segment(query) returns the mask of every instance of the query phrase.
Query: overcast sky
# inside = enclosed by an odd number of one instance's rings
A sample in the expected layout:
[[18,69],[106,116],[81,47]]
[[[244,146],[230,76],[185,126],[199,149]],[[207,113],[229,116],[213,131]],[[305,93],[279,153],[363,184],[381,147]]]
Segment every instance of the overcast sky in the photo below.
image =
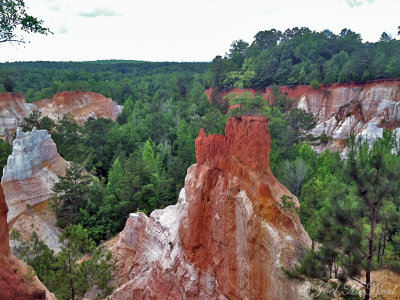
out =
[[328,29],[338,34],[342,28],[348,28],[362,35],[363,41],[377,41],[384,31],[397,38],[397,28],[400,24],[400,0],[248,0],[244,1],[234,0],[113,0],[25,0],[29,13],[44,20],[44,25],[50,28],[55,34],[50,36],[30,35],[26,38],[32,43],[21,45],[0,44],[0,61],[33,61],[37,60],[70,61],[109,59],[126,59],[156,61],[210,61],[217,55],[224,55],[233,40],[242,39],[251,43],[254,35],[259,31],[275,28],[283,31],[288,28],[305,26],[318,31]]

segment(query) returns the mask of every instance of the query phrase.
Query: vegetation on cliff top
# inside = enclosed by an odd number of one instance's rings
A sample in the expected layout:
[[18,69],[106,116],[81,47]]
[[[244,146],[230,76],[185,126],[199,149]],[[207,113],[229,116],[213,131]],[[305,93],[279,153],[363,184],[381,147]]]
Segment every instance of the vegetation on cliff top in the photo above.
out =
[[317,32],[305,27],[298,28],[296,27],[283,32],[274,29],[261,31],[256,34],[252,43],[250,44],[242,40],[233,41],[229,52],[223,57],[219,55],[214,58],[211,64],[207,84],[212,87],[219,88],[230,88],[234,87],[263,89],[272,85],[296,85],[326,83],[357,81],[365,81],[375,79],[400,77],[400,42],[383,32],[378,43],[363,43],[360,35],[348,29],[343,29],[338,35],[328,30]]

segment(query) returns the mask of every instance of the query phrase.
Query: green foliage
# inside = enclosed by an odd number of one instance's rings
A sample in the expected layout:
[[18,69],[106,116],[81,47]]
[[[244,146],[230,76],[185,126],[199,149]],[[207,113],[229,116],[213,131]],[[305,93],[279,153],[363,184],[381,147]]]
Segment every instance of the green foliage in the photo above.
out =
[[68,161],[75,161],[82,162],[83,160],[81,157],[82,153],[86,152],[83,145],[83,140],[82,129],[73,119],[73,118],[67,115],[57,122],[56,130],[52,134],[52,140],[56,143],[58,152],[62,157]]
[[305,277],[318,279],[326,282],[334,278],[344,283],[351,279],[361,279],[362,272],[365,272],[365,280],[361,283],[366,287],[367,295],[371,289],[370,274],[372,270],[381,266],[396,268],[399,252],[396,248],[396,234],[400,218],[398,197],[400,178],[400,158],[398,149],[398,141],[393,133],[385,131],[383,137],[378,139],[371,145],[360,139],[356,141],[353,136],[349,141],[349,150],[347,158],[344,162],[340,161],[339,157],[326,152],[317,158],[314,174],[315,177],[304,185],[301,195],[301,218],[313,241],[318,244],[317,250],[313,245],[313,250],[307,254],[298,267],[292,270],[292,275],[300,278]]
[[65,227],[70,224],[75,224],[79,223],[80,217],[80,209],[81,209],[87,206],[92,179],[90,175],[84,174],[84,170],[82,166],[76,163],[71,163],[70,167],[66,169],[66,173],[65,176],[59,176],[59,180],[53,187],[53,191],[56,195],[50,200],[50,205],[57,217],[57,224],[61,227]]
[[[362,43],[360,35],[344,28],[338,35],[327,30],[320,32],[312,31],[306,27],[299,28],[295,27],[282,32],[274,29],[261,31],[256,34],[250,46],[245,41],[235,41],[232,45],[231,52],[227,53],[225,57],[217,56],[211,63],[209,78],[211,78],[210,85],[218,89],[235,87],[239,88],[250,87],[262,90],[269,86],[276,85],[294,85],[311,84],[313,88],[318,89],[321,82],[328,83],[351,81],[363,81],[384,78],[397,78],[400,70],[396,69],[400,62],[400,52],[399,41],[392,38],[384,32],[380,41],[376,43]],[[243,77],[248,74],[246,81]]]
[[266,115],[268,105],[263,96],[253,95],[249,92],[246,92],[242,94],[236,93],[230,93],[225,97],[225,101],[233,105],[238,105],[238,107],[231,110],[230,115]]
[[69,225],[64,229],[59,238],[60,243],[63,245],[61,250],[56,256],[39,238],[35,232],[32,233],[30,242],[22,241],[20,234],[14,230],[11,234],[10,238],[16,248],[18,257],[24,260],[33,268],[40,279],[51,292],[55,293],[57,299],[81,299],[87,291],[95,290],[97,293],[96,299],[102,299],[111,293],[114,288],[109,284],[113,278],[113,272],[116,270],[115,261],[110,252],[100,247],[96,248],[93,240],[89,239],[87,231],[81,225]]
[[24,120],[22,124],[22,129],[24,132],[31,131],[35,126],[38,130],[42,130],[42,129],[46,130],[51,134],[56,126],[56,124],[53,120],[46,116],[44,117],[41,116],[41,112],[37,110],[33,110],[30,115],[26,118],[24,118]]
[[5,165],[6,167],[8,157],[12,152],[12,148],[10,144],[10,143],[7,142],[0,139],[0,168],[1,174],[4,167]]
[[45,34],[51,33],[48,28],[42,26],[43,21],[40,20],[30,15],[26,11],[25,6],[25,2],[22,0],[2,0],[0,8],[0,43],[9,42],[13,42],[24,43],[24,38],[19,32],[23,32]]
[[290,191],[296,195],[300,195],[299,194],[304,183],[307,175],[308,170],[308,166],[303,159],[299,157],[294,160],[295,161],[291,161],[286,160],[281,163],[277,169],[276,176]]
[[296,101],[296,99],[292,99],[281,93],[279,86],[273,85],[275,86],[271,86],[271,90],[275,100],[273,103],[271,99],[268,99],[269,102],[272,102],[271,106],[279,108],[279,110],[283,113],[284,113],[288,112]]
[[299,213],[299,209],[296,205],[292,197],[285,195],[284,194],[281,198],[281,203],[277,202],[277,206],[281,209],[285,211],[293,214],[297,214]]
[[320,84],[318,80],[317,79],[313,79],[310,83],[311,87],[314,89],[320,89]]
[[11,79],[7,76],[4,81],[4,87],[7,93],[8,92],[13,92],[14,90],[14,85]]

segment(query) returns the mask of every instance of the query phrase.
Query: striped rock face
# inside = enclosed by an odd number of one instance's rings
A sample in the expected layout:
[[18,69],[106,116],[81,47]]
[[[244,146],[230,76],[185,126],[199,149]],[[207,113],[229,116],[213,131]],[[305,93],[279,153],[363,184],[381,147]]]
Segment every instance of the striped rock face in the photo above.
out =
[[3,188],[8,209],[7,221],[11,229],[19,231],[25,240],[29,240],[32,230],[36,231],[39,236],[49,247],[57,252],[60,248],[58,241],[59,229],[55,227],[56,220],[54,215],[48,206],[48,200],[53,193],[52,188],[60,175],[64,175],[65,169],[67,162],[59,155],[55,144],[46,130],[36,130],[36,127],[30,132],[24,133],[18,128],[16,138],[13,142],[13,150],[7,161],[7,166],[4,167],[1,182]]
[[279,208],[282,196],[289,196],[298,207],[298,199],[276,180],[269,168],[270,144],[267,117],[234,117],[228,120],[225,135],[206,135],[202,130],[196,140],[196,155],[197,163],[188,169],[185,186],[182,190],[177,204],[154,212],[148,217],[142,213],[130,214],[125,228],[109,248],[119,260],[118,279],[119,286],[110,299],[306,299],[307,295],[302,294],[297,284],[289,281],[282,272],[282,267],[288,268],[294,265],[302,254],[302,249],[312,244],[298,217]]
[[[345,148],[345,140],[350,134],[361,135],[370,139],[374,139],[378,136],[382,136],[383,129],[388,129],[397,130],[397,134],[400,134],[400,79],[387,79],[383,80],[377,80],[364,83],[355,83],[351,82],[345,83],[325,84],[321,85],[319,89],[313,89],[310,85],[298,86],[284,86],[280,87],[280,92],[284,95],[296,101],[293,106],[311,113],[315,117],[317,124],[315,128],[311,133],[316,136],[320,136],[324,132],[331,138],[329,143],[314,147],[317,152],[321,152],[326,149],[333,151],[343,151]],[[251,89],[233,89],[220,91],[215,98],[221,99],[231,92],[241,93],[248,92],[263,95],[266,101],[275,102],[275,95],[270,88],[258,91]],[[213,94],[212,89],[208,89],[206,93],[210,100]]]
[[122,106],[119,105],[110,98],[107,98],[100,94],[92,92],[76,91],[69,91],[56,94],[50,99],[44,99],[34,103],[42,113],[45,116],[47,116],[55,120],[66,115],[70,115],[81,125],[87,121],[89,117],[96,118],[109,118],[115,121],[117,117],[122,110]]
[[34,103],[26,103],[24,93],[0,93],[0,138],[11,140],[13,135],[18,127],[20,127],[26,117],[28,117],[33,110],[37,110],[42,113],[42,117],[47,116],[56,121],[66,115],[68,115],[75,119],[80,126],[87,121],[90,117],[95,118],[109,118],[115,121],[123,107],[119,105],[111,99],[97,93],[80,91],[69,91],[56,94],[53,98],[40,100]]

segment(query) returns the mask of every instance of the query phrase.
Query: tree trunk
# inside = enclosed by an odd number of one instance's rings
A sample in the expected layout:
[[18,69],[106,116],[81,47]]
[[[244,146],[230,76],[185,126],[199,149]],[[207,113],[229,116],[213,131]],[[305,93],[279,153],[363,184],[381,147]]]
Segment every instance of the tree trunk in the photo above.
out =
[[366,286],[365,291],[366,291],[364,300],[370,300],[371,282],[370,278],[372,267],[372,261],[374,252],[373,245],[374,240],[374,236],[376,221],[376,207],[374,204],[371,208],[371,226],[369,240],[369,249],[367,261],[366,276]]
[[71,300],[75,300],[75,293],[73,281],[72,276],[72,263],[70,263],[69,270],[70,276],[70,280],[71,296]]
[[380,235],[379,240],[378,251],[377,256],[377,260],[379,264],[380,261],[382,244],[382,235]]

